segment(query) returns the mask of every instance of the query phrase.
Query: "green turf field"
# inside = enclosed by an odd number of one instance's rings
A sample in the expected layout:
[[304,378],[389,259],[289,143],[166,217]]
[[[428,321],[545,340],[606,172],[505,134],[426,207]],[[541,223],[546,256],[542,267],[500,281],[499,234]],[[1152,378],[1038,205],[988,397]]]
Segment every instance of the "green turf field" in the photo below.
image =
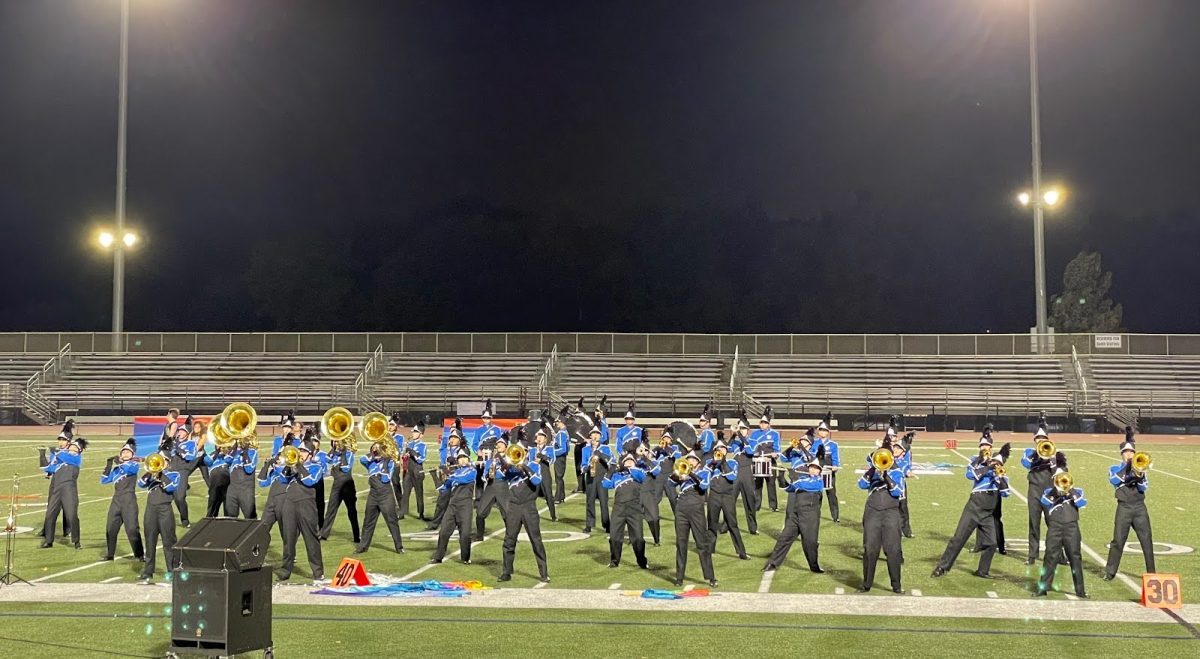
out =
[[[825,656],[858,656],[863,653],[884,652],[890,657],[948,656],[981,650],[1013,654],[1021,644],[1034,644],[1036,656],[1147,657],[1196,656],[1200,642],[1177,624],[1094,624],[1067,622],[843,616],[802,617],[765,614],[726,614],[708,619],[686,612],[641,613],[637,617],[618,611],[557,609],[547,611],[443,608],[276,606],[272,631],[277,657],[356,656],[452,656],[527,657],[531,656],[644,657],[680,653],[703,657],[728,657],[741,650],[759,656],[793,656],[815,652]],[[169,644],[169,614],[162,606],[78,604],[63,612],[61,605],[0,605],[0,647],[22,657],[162,657]]]
[[[1033,587],[1037,567],[1025,567],[1026,506],[1015,494],[1004,502],[1010,553],[994,560],[991,582],[971,576],[977,556],[964,551],[951,573],[937,581],[928,576],[954,528],[969,491],[962,473],[963,458],[941,447],[916,444],[916,462],[954,463],[952,476],[922,476],[910,481],[912,523],[916,537],[905,541],[904,587],[931,596],[1026,598]],[[838,484],[843,513],[839,525],[829,521],[827,508],[821,530],[821,562],[829,573],[818,576],[807,571],[798,542],[785,564],[766,585],[760,570],[782,524],[783,513],[759,512],[760,535],[744,535],[753,561],[738,561],[728,536],[718,538],[715,566],[722,590],[816,593],[852,592],[861,581],[861,515],[864,498],[847,466]],[[599,529],[589,537],[582,536],[583,496],[577,494],[559,509],[559,522],[543,521],[553,588],[611,588],[632,589],[669,587],[674,570],[674,535],[669,506],[663,501],[663,546],[647,548],[652,570],[637,570],[630,549],[620,569],[608,569],[608,541]],[[103,521],[110,490],[97,482],[105,459],[120,444],[115,438],[100,438],[87,453],[80,483],[83,550],[75,550],[62,541],[43,551],[31,531],[18,536],[15,572],[28,579],[92,582],[134,580],[140,565],[130,560],[97,563],[103,544]],[[1184,446],[1155,447],[1147,441],[1155,466],[1179,477],[1153,472],[1148,500],[1157,542],[1185,546],[1188,553],[1162,556],[1167,547],[1159,544],[1158,570],[1182,573],[1185,594],[1200,576],[1200,558],[1191,550],[1198,540],[1193,497],[1200,493],[1200,471],[1189,458],[1194,449]],[[489,539],[474,547],[472,566],[449,560],[438,566],[426,566],[434,544],[433,534],[424,532],[424,524],[410,516],[401,522],[407,554],[393,554],[384,525],[377,530],[375,547],[363,558],[369,571],[401,577],[448,580],[478,579],[493,586],[500,570],[502,520],[494,510],[487,527]],[[1105,557],[1116,503],[1106,475],[1116,441],[1103,444],[1066,446],[1075,481],[1084,488],[1090,502],[1081,519],[1085,545]],[[18,513],[18,526],[37,528],[41,523],[47,482],[39,476],[33,443],[0,442],[0,474],[5,466],[23,476],[22,492],[41,496],[24,502]],[[1085,552],[1087,588],[1096,600],[1131,600],[1136,593],[1120,581],[1101,582],[1100,564]],[[327,576],[352,549],[344,511],[323,549]],[[507,587],[533,587],[537,571],[527,545],[518,546],[517,573]],[[207,489],[196,472],[189,497],[193,519],[200,518]],[[866,443],[842,444],[843,463],[860,465],[869,449]],[[1126,551],[1121,570],[1137,579],[1144,568],[1140,551]],[[874,595],[889,597],[885,566],[880,563]],[[701,581],[698,561],[693,553],[688,565],[688,580]],[[1013,466],[1015,489],[1024,494],[1024,469]],[[427,513],[433,514],[433,487],[426,481]],[[1069,573],[1060,568],[1057,581],[1070,590]],[[309,574],[301,550],[297,566],[299,575]],[[118,554],[129,553],[123,533],[118,540]],[[365,499],[366,481],[360,476],[360,512]],[[277,534],[268,556],[278,562]],[[569,470],[568,489],[575,483]]]

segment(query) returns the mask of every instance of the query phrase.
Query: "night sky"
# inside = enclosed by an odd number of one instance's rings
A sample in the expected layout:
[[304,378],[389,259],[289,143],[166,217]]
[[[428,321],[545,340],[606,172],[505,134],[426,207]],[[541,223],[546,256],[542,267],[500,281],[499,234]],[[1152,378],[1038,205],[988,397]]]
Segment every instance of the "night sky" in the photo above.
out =
[[[824,332],[1025,332],[1033,322],[1032,218],[1013,199],[1029,182],[1028,22],[1023,0],[544,2],[353,2],[132,0],[128,188],[129,222],[148,238],[129,258],[126,327],[131,330],[316,330]],[[1200,6],[1195,0],[1040,0],[1042,119],[1046,179],[1067,185],[1070,197],[1047,221],[1049,291],[1058,292],[1064,265],[1081,249],[1101,251],[1129,331],[1200,332]],[[0,224],[4,238],[0,330],[98,330],[110,324],[111,260],[89,241],[114,204],[119,11],[118,0],[0,0]]]

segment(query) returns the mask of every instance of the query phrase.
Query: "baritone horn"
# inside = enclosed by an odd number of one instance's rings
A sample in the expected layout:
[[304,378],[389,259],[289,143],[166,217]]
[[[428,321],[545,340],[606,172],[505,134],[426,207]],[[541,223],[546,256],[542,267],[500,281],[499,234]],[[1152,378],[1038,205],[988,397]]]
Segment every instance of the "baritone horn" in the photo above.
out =
[[1069,472],[1063,472],[1055,475],[1053,482],[1055,488],[1060,494],[1065,495],[1073,488],[1073,478]]
[[875,450],[871,454],[871,465],[878,471],[882,471],[886,472],[892,468],[895,462],[895,458],[891,450],[887,448],[880,448]]
[[1141,476],[1148,470],[1151,465],[1151,456],[1148,452],[1140,451],[1135,453],[1131,463],[1131,468],[1137,475]]
[[282,448],[279,454],[280,459],[286,467],[294,467],[300,462],[300,452],[294,445],[289,445]]
[[153,453],[145,458],[145,467],[148,473],[158,475],[166,468],[166,458],[160,453]]
[[249,403],[237,402],[227,406],[220,416],[220,424],[225,432],[231,437],[239,442],[248,438],[254,434],[257,422],[257,414],[255,410]]
[[507,463],[512,466],[519,466],[525,463],[528,456],[528,450],[523,446],[519,444],[515,444],[506,449],[504,456]]
[[356,453],[357,446],[353,415],[349,410],[343,407],[332,407],[323,414],[320,424],[320,434],[331,442],[337,442],[346,450],[352,453]]
[[382,453],[394,460],[399,459],[399,450],[394,438],[388,431],[388,417],[380,412],[370,412],[360,419],[357,429],[357,433],[364,442],[370,444],[379,444]]
[[1053,441],[1048,439],[1044,439],[1038,442],[1037,442],[1035,450],[1038,456],[1043,459],[1049,459],[1056,454],[1056,447]]
[[676,477],[680,479],[686,478],[690,476],[693,470],[693,467],[690,461],[686,459],[680,459],[675,462],[673,469],[673,472]]

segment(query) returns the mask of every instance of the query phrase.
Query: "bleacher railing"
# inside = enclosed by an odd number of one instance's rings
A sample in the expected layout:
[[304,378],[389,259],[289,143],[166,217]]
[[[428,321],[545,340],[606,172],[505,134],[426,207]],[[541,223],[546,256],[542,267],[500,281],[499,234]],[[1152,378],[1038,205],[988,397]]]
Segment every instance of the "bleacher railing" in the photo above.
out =
[[[549,353],[556,345],[558,353],[722,355],[765,355],[970,356],[991,357],[1011,355],[1032,356],[1030,334],[656,334],[634,333],[434,333],[402,332],[392,333],[125,333],[122,344],[125,353],[369,353],[378,345],[386,352],[432,353]],[[1058,334],[1054,336],[1054,355],[1067,357],[1073,347],[1080,355],[1200,355],[1200,334]],[[71,343],[76,353],[111,352],[110,333],[61,332],[57,333],[0,333],[0,353],[52,353]]]

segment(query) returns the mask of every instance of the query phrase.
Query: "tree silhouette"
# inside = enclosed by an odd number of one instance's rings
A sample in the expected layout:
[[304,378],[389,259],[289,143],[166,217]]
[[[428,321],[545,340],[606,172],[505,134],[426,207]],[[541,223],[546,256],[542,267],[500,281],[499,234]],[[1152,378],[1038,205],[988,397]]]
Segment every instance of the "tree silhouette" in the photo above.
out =
[[1121,332],[1122,306],[1107,298],[1113,274],[1102,270],[1100,253],[1083,251],[1079,253],[1066,267],[1064,275],[1064,289],[1062,294],[1053,297],[1049,322],[1060,333]]

